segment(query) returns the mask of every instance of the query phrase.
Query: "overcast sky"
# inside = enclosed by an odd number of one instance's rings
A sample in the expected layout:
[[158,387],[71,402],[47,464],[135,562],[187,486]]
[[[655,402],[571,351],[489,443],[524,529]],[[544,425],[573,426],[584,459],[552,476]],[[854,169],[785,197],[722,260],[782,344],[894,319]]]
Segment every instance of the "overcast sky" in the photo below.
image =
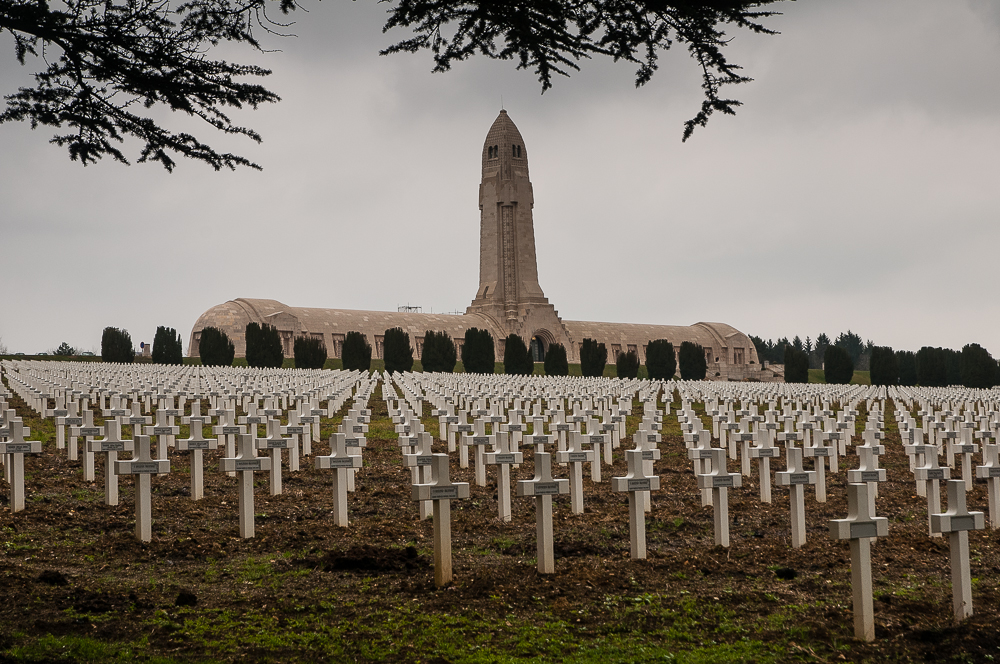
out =
[[[378,56],[378,50],[406,33],[381,34],[384,8],[370,0],[328,0],[297,16],[296,37],[279,41],[281,52],[240,56],[274,70],[266,82],[284,101],[235,118],[259,130],[265,141],[227,143],[203,128],[201,138],[261,163],[263,171],[216,172],[201,163],[182,161],[172,175],[155,164],[125,166],[108,160],[85,169],[48,141],[53,131],[0,124],[0,339],[13,352],[46,352],[62,342],[99,352],[101,330],[110,325],[128,329],[135,343],[151,342],[157,325],[176,327],[187,345],[192,326],[203,310],[236,297],[277,299],[291,306],[386,310],[408,303],[435,312],[465,310],[477,290],[480,158],[485,135],[503,103],[525,139],[535,197],[534,217],[540,285],[563,319],[671,324],[719,321],[766,338],[852,331],[876,343],[906,349],[979,343],[1000,356],[1000,309],[997,305],[1000,188],[1000,3],[991,0],[800,1],[779,6],[785,14],[768,22],[783,34],[767,38],[737,32],[728,54],[755,80],[730,91],[745,103],[735,117],[717,116],[682,144],[683,122],[696,114],[702,95],[696,65],[681,48],[666,54],[651,83],[636,90],[631,67],[596,60],[543,95],[531,72],[515,71],[514,64],[474,59],[445,74],[432,74],[430,54]],[[14,62],[12,41],[0,37],[0,93],[10,94],[33,72]]]

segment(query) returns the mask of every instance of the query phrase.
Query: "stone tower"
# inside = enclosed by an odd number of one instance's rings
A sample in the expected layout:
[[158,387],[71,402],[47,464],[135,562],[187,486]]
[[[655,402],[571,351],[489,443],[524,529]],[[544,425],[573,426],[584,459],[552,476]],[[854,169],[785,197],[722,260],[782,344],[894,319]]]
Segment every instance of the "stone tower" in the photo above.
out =
[[480,286],[468,312],[487,316],[503,334],[517,333],[526,341],[541,345],[543,351],[551,342],[568,343],[567,334],[555,310],[545,297],[538,281],[532,212],[533,204],[533,190],[529,179],[527,151],[520,133],[505,110],[501,111],[487,135],[482,154],[482,179],[479,192],[480,224]]

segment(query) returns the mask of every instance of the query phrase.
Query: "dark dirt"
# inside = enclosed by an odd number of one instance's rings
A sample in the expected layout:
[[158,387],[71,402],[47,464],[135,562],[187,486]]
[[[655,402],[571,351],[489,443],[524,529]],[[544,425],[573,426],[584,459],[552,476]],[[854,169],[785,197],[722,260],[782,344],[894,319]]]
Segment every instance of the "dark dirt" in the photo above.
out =
[[[989,661],[1000,656],[1000,574],[998,533],[985,531],[970,533],[975,616],[959,624],[953,623],[948,541],[927,536],[925,499],[917,498],[897,432],[890,427],[882,464],[891,480],[880,487],[878,513],[890,518],[890,535],[872,546],[877,642],[865,645],[853,641],[848,544],[829,540],[827,520],[847,516],[844,469],[827,477],[829,501],[820,505],[807,488],[808,542],[800,550],[790,548],[788,492],[775,485],[773,504],[759,503],[756,469],[740,489],[730,490],[731,548],[713,546],[711,507],[702,507],[675,419],[664,435],[663,458],[656,466],[664,489],[654,493],[647,523],[648,560],[629,560],[627,499],[610,491],[609,476],[625,474],[624,454],[617,450],[613,469],[603,468],[604,483],[585,482],[585,515],[570,515],[567,496],[554,501],[556,575],[540,576],[534,568],[535,528],[533,501],[515,498],[513,523],[498,521],[493,470],[487,488],[472,486],[472,498],[451,503],[455,584],[439,591],[433,584],[432,523],[419,520],[396,441],[371,436],[350,502],[351,527],[343,530],[332,525],[329,473],[313,469],[311,458],[304,458],[300,473],[284,472],[284,494],[268,496],[266,472],[256,477],[256,539],[239,539],[235,480],[217,471],[217,453],[206,453],[205,499],[190,501],[187,455],[172,453],[172,473],[153,479],[153,542],[144,544],[135,539],[132,481],[122,478],[120,506],[104,506],[101,463],[95,484],[83,483],[80,468],[47,443],[43,454],[26,459],[28,509],[12,516],[5,495],[0,500],[0,643],[0,651],[45,635],[81,635],[108,641],[147,639],[151,650],[182,658],[203,658],[206,654],[152,619],[159,611],[270,608],[283,620],[299,615],[290,607],[335,599],[344,615],[362,618],[379,607],[416,602],[423,612],[455,612],[508,621],[512,615],[528,623],[554,618],[603,630],[609,618],[600,607],[605,598],[664,593],[734,610],[749,624],[766,625],[767,616],[794,605],[798,642],[762,627],[753,637],[787,642],[787,661]],[[633,613],[615,629],[644,631],[657,627],[659,616]],[[978,483],[968,497],[970,509],[986,510],[985,488]],[[527,447],[523,466],[512,471],[512,482],[534,475]],[[373,396],[373,427],[387,416],[383,402]],[[452,480],[473,482],[472,469],[461,470],[454,461]],[[249,650],[211,656],[220,659],[262,658]],[[395,661],[435,661],[429,657],[401,656]],[[43,432],[46,425],[25,416],[26,424]],[[130,616],[127,620],[93,620],[100,615]],[[327,443],[313,444],[314,453],[328,453]],[[436,432],[436,420],[426,419],[428,429]],[[14,400],[20,414],[29,412]]]

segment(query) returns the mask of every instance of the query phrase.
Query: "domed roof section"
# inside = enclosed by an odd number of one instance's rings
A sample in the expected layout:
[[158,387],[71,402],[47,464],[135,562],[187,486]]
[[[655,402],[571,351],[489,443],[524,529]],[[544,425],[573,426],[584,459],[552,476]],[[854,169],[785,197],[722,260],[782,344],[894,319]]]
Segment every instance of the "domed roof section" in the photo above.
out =
[[495,174],[497,170],[502,170],[504,179],[509,178],[513,169],[527,177],[528,172],[526,147],[519,131],[505,110],[501,110],[487,134],[482,153],[483,175]]

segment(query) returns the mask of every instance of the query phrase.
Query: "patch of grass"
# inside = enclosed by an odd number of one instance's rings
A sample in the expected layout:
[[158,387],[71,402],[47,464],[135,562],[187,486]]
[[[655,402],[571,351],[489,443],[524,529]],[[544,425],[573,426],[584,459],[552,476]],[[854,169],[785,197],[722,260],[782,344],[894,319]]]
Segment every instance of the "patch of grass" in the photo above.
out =
[[144,643],[125,644],[121,643],[108,643],[96,639],[71,635],[60,636],[46,635],[40,638],[16,645],[5,651],[0,651],[0,656],[6,661],[31,662],[116,663],[130,664],[138,660],[155,664],[168,664],[181,661],[173,658],[149,656],[148,646]]

